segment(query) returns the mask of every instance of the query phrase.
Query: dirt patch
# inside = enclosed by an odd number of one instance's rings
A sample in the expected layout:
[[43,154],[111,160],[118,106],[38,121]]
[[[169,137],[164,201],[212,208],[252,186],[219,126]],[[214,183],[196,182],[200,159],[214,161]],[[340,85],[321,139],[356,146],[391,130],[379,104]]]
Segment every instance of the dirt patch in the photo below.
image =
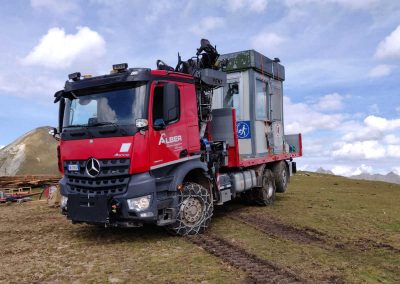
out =
[[374,249],[384,249],[392,252],[399,253],[400,253],[400,249],[396,248],[389,244],[384,243],[368,239],[363,238],[351,243],[349,243],[349,245],[353,245],[364,251]]
[[246,283],[308,283],[306,279],[302,279],[290,272],[278,267],[264,259],[259,258],[255,255],[248,252],[242,248],[222,238],[212,235],[195,235],[197,236],[188,237],[188,240],[204,249],[206,251],[221,259],[225,262],[248,273],[248,279],[246,279]]
[[262,218],[257,215],[249,214],[230,214],[228,217],[234,220],[236,220],[251,226],[256,229],[262,232],[275,237],[282,237],[294,241],[308,244],[313,243],[317,243],[324,244],[326,235],[314,229],[306,228],[299,228],[286,224],[281,223],[275,220],[270,219]]
[[276,220],[264,218],[254,214],[245,214],[241,213],[237,214],[231,213],[226,215],[228,218],[239,221],[256,229],[257,230],[276,238],[283,238],[300,243],[315,245],[328,250],[336,249],[357,250],[366,251],[374,249],[384,249],[396,253],[400,253],[400,249],[396,248],[389,244],[384,243],[369,239],[362,238],[355,241],[342,242],[336,237],[332,237],[312,228],[304,227],[302,228],[282,223]]

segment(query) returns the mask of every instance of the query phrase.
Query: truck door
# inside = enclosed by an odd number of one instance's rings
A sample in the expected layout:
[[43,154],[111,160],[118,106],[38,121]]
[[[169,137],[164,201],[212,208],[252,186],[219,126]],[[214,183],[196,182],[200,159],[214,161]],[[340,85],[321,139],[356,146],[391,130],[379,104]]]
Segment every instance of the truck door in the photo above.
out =
[[151,89],[151,93],[150,122],[150,167],[153,169],[168,165],[188,155],[187,138],[187,130],[185,118],[183,117],[182,104],[183,87],[175,83],[170,83],[162,82],[160,83],[154,82]]

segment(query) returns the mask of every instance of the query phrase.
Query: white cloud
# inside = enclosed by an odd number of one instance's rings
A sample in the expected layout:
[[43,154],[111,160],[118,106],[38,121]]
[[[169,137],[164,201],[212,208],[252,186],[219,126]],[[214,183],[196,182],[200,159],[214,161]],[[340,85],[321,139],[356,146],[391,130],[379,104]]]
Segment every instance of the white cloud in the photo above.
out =
[[400,24],[393,32],[382,41],[379,44],[376,51],[375,55],[376,57],[381,59],[392,58],[400,58]]
[[341,131],[345,133],[341,139],[341,141],[347,142],[362,141],[375,140],[379,140],[382,136],[382,132],[365,126],[366,125],[353,124],[353,128],[350,129],[347,127],[340,129]]
[[363,173],[372,174],[374,170],[373,167],[369,166],[370,165],[361,164],[361,165],[355,168],[355,167],[347,165],[334,165],[331,171],[336,175],[347,176],[351,176],[363,174]]
[[71,1],[67,1],[47,0],[31,0],[31,6],[35,9],[46,10],[50,12],[58,15],[62,15],[79,11],[80,9],[78,5]]
[[364,164],[363,164],[357,168],[351,175],[359,175],[364,173],[371,174],[373,172],[373,168],[370,166],[368,166]]
[[371,69],[368,74],[370,78],[371,77],[375,77],[374,78],[378,77],[382,77],[390,75],[395,66],[392,65],[382,64]]
[[345,176],[352,172],[352,168],[350,166],[336,165],[338,166],[334,166],[331,171],[336,175],[345,175]]
[[206,17],[202,19],[201,19],[199,24],[192,26],[191,30],[192,32],[201,36],[205,36],[208,32],[222,27],[226,24],[224,18],[220,17]]
[[394,119],[392,120],[381,117],[371,115],[364,119],[363,123],[359,123],[358,121],[344,121],[337,130],[344,134],[339,141],[345,142],[366,141],[371,140],[382,141],[386,144],[398,144],[400,141],[398,137],[393,133],[389,133],[397,130],[400,126],[400,119]]
[[388,145],[387,148],[388,157],[399,158],[400,158],[400,145]]
[[0,145],[0,149],[4,148],[6,146],[4,145]]
[[63,88],[64,84],[63,80],[56,79],[45,75],[30,76],[19,74],[17,75],[8,75],[3,77],[3,81],[6,82],[6,86],[2,84],[2,77],[0,74],[0,89],[4,92],[0,92],[0,96],[5,95],[10,95],[18,97],[32,97],[44,99],[48,99],[50,102],[53,98],[52,97],[55,92]]
[[343,134],[343,136],[338,138],[332,145],[330,149],[330,154],[333,159],[347,160],[350,161],[358,160],[360,161],[372,159],[376,163],[386,164],[383,162],[390,158],[400,158],[400,138],[397,131],[400,127],[400,119],[388,119],[381,117],[370,115],[364,119],[362,124],[355,121],[344,121],[337,129],[338,132]]
[[400,119],[394,119],[392,120],[381,117],[371,115],[366,118],[365,118],[364,122],[367,126],[377,130],[384,131],[393,130],[399,128],[400,128]]
[[286,40],[285,38],[275,33],[265,32],[261,32],[251,38],[251,45],[254,49],[261,50],[266,53],[269,54],[278,52],[279,48]]
[[395,174],[400,175],[400,167],[393,167],[392,170]]
[[400,138],[393,134],[389,134],[385,136],[384,135],[383,141],[387,144],[400,144]]
[[326,114],[313,110],[312,107],[304,103],[292,103],[288,97],[284,97],[285,124],[285,132],[288,133],[300,133],[300,132],[304,134],[313,132],[317,130],[326,129],[334,129],[338,127],[342,122],[345,117],[341,114]]
[[264,11],[267,7],[268,1],[266,0],[229,0],[231,1],[224,2],[225,8],[232,12],[234,12],[240,11],[240,12],[248,10],[253,12],[260,13]]
[[87,27],[77,27],[77,34],[66,34],[64,29],[55,27],[50,29],[47,34],[42,37],[39,43],[26,57],[22,59],[22,63],[28,65],[39,65],[54,69],[60,69],[69,67],[77,61],[90,61],[98,58],[104,55],[106,51],[106,45],[105,41],[101,35]]
[[355,159],[377,159],[382,158],[386,156],[386,148],[376,141],[371,140],[369,141],[363,141],[359,142],[359,141],[352,143],[344,143],[336,150],[332,151],[332,156],[336,158]]
[[318,110],[326,111],[339,110],[343,108],[343,99],[345,98],[337,93],[333,93],[320,97],[319,99],[315,106]]

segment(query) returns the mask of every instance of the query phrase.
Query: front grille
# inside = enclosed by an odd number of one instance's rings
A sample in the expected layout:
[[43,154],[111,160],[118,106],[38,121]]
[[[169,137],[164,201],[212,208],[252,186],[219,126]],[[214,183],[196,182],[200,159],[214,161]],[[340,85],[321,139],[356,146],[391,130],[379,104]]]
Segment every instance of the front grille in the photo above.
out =
[[[130,159],[106,159],[102,160],[99,160],[100,164],[100,173],[94,178],[89,176],[86,170],[86,164],[89,160],[74,160],[64,161],[64,172],[67,179],[67,184],[73,192],[87,194],[98,194],[109,195],[118,194],[126,192],[130,176],[129,173],[130,163]],[[71,165],[79,165],[79,171],[68,171],[68,166]]]

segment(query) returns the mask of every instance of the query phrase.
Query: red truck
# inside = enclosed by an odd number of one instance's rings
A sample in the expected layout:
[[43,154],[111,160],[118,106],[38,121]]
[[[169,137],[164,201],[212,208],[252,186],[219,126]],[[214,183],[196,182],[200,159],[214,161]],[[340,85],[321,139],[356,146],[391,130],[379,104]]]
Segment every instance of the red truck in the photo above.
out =
[[128,68],[127,64],[115,64],[110,74],[95,77],[83,76],[78,72],[70,74],[63,90],[55,92],[55,103],[59,103],[59,126],[52,133],[59,140],[58,153],[58,165],[63,177],[60,181],[62,199],[61,210],[73,223],[85,223],[106,226],[136,227],[148,222],[163,226],[176,235],[196,234],[204,232],[210,223],[215,205],[221,205],[237,197],[262,205],[271,205],[275,198],[275,192],[285,192],[291,175],[297,171],[293,158],[302,156],[301,134],[284,135],[283,114],[283,82],[285,78],[284,68],[276,57],[274,61],[253,50],[219,55],[215,47],[203,39],[195,56],[185,62],[180,59],[175,69],[158,60],[156,70],[144,68]]

